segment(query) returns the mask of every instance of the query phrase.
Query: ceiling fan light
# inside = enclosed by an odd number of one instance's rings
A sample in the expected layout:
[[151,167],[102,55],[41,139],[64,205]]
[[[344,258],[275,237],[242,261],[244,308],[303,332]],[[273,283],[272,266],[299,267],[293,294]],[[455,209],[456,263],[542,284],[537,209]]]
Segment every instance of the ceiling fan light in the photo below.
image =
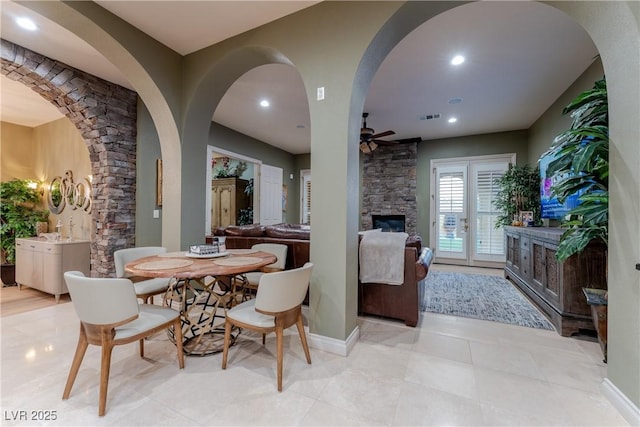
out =
[[370,150],[373,151],[378,147],[378,143],[377,145],[376,143],[372,141],[368,143]]
[[370,153],[371,151],[367,143],[363,142],[359,145],[359,147],[361,152],[365,153],[366,154]]

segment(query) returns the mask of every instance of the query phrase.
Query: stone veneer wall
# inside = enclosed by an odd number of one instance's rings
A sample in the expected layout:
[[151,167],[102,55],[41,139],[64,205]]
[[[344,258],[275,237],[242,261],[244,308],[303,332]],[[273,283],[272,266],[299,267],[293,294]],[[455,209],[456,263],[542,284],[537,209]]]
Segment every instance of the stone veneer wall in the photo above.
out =
[[362,202],[361,221],[364,230],[372,229],[372,222],[371,215],[405,215],[405,231],[411,235],[416,233],[417,219],[417,202],[416,198],[417,190],[416,174],[417,156],[417,143],[399,144],[391,146],[380,146],[370,154],[363,154]]
[[9,78],[26,85],[57,107],[79,130],[88,147],[93,176],[92,201],[91,275],[95,277],[113,276],[115,270],[112,253],[117,249],[135,246],[136,141],[137,113],[137,93],[21,47],[5,40],[1,40],[1,72]]

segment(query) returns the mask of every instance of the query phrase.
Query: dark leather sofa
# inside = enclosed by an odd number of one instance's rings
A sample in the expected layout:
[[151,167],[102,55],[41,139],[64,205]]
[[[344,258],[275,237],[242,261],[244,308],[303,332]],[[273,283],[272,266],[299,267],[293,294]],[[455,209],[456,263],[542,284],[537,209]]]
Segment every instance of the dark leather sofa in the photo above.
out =
[[[416,326],[419,318],[420,300],[418,282],[426,277],[433,255],[431,249],[422,247],[422,242],[420,236],[410,236],[407,240],[405,251],[404,274],[404,281],[402,285],[392,285],[372,283],[358,283],[358,311],[359,315],[367,314],[402,320],[409,326]],[[255,225],[219,227],[214,229],[214,235],[206,237],[206,242],[211,244],[214,236],[225,236],[226,247],[230,249],[248,249],[258,243],[273,243],[284,244],[288,246],[285,268],[290,269],[301,267],[309,261],[310,237],[310,230],[308,226],[293,224],[280,224],[267,226]]]
[[[294,224],[281,224],[266,226],[255,225],[236,226],[218,227],[214,229],[214,236],[226,236],[225,243],[227,248],[232,249],[250,249],[254,244],[263,243],[268,243],[285,244],[288,248],[285,269],[292,269],[302,267],[310,258],[309,252],[310,248],[310,228],[306,226]],[[208,244],[213,241],[212,236],[207,236],[206,240]]]

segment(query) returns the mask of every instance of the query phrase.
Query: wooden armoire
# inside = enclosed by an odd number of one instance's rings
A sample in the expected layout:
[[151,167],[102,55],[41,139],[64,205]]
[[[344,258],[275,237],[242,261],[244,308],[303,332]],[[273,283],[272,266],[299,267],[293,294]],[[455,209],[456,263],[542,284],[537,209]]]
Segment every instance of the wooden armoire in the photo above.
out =
[[212,180],[211,225],[212,229],[218,227],[232,225],[236,225],[239,211],[250,206],[250,202],[249,195],[245,194],[245,189],[249,183],[249,181],[233,177],[227,178],[217,178]]

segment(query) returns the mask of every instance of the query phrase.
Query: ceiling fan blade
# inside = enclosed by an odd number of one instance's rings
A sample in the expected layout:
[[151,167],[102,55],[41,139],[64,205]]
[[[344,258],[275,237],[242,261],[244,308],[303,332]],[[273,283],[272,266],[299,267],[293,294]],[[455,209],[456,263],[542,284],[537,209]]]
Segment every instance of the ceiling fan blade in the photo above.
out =
[[377,145],[390,146],[397,144],[399,142],[397,141],[388,141],[376,139],[373,139],[372,142],[379,144]]
[[375,139],[375,138],[379,138],[387,136],[394,135],[395,133],[394,131],[390,130],[384,132],[372,135],[371,139],[372,138]]

